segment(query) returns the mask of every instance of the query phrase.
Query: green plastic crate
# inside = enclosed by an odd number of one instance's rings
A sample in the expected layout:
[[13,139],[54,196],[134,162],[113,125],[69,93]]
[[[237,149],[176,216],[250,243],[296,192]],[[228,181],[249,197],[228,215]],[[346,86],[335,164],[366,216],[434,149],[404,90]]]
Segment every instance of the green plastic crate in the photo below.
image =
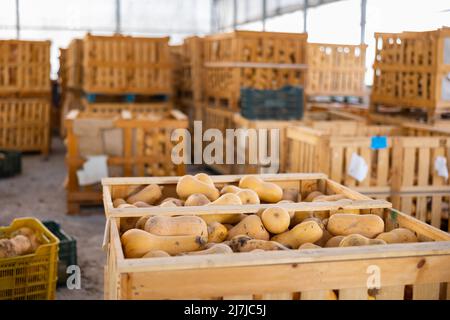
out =
[[60,225],[56,222],[52,221],[44,221],[43,224],[60,240],[59,247],[59,253],[58,276],[58,286],[65,286],[68,275],[67,272],[67,267],[71,265],[77,265],[77,254],[76,239],[71,236],[67,235],[65,231],[61,229]]
[[0,150],[0,178],[5,177],[10,177],[21,173],[22,167],[21,158],[21,154],[20,152],[5,150]]

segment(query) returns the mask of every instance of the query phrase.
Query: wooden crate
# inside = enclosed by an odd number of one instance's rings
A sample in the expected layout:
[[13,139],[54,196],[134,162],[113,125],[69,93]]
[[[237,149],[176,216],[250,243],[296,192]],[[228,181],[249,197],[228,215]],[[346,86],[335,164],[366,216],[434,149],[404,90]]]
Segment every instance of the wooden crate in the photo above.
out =
[[[119,236],[120,217],[137,217],[150,214],[159,215],[242,213],[255,213],[263,208],[278,206],[297,211],[331,211],[342,208],[342,203],[336,202],[245,205],[233,206],[196,207],[162,208],[158,207],[115,209],[112,204],[112,199],[119,197],[127,187],[155,183],[164,186],[163,197],[174,196],[178,177],[150,178],[112,178],[103,180],[104,203],[107,220],[104,247],[107,251],[106,282],[105,299],[215,299],[302,300],[323,299],[328,290],[335,290],[339,300],[356,299],[364,300],[371,299],[445,299],[450,297],[450,290],[444,284],[450,282],[450,235],[391,208],[389,203],[375,201],[326,178],[324,174],[261,175],[264,180],[274,182],[284,188],[296,188],[303,197],[314,189],[330,194],[344,194],[352,200],[347,207],[361,209],[363,213],[374,213],[384,216],[386,231],[398,226],[407,228],[415,232],[427,242],[346,248],[333,248],[306,250],[271,251],[254,253],[236,253],[228,255],[184,256],[144,259],[125,259]],[[368,289],[367,282],[374,267],[381,272],[381,289]],[[211,176],[217,187],[226,184],[237,184],[241,176]]]
[[50,147],[50,98],[5,98],[0,100],[0,148],[16,150],[24,152],[37,151],[41,152],[44,156],[48,155]]
[[142,38],[118,35],[112,36],[95,36],[88,34],[83,40],[83,88],[84,92],[109,94],[120,93],[129,93],[150,95],[155,94],[172,94],[172,70],[168,37],[160,38]]
[[70,43],[67,49],[66,65],[67,81],[67,86],[71,89],[77,90],[81,90],[83,85],[83,39],[73,39]]
[[336,111],[353,114],[355,117],[359,117],[361,120],[366,121],[369,114],[369,109],[367,105],[359,105],[343,103],[329,103],[311,102],[307,104],[307,110],[314,111]]
[[67,209],[69,214],[75,214],[79,212],[81,205],[101,204],[101,190],[99,184],[80,186],[77,176],[77,171],[82,167],[86,160],[80,153],[79,138],[74,131],[74,122],[78,119],[113,119],[113,129],[120,129],[123,143],[121,155],[108,156],[109,175],[132,176],[141,176],[150,175],[154,176],[177,175],[184,174],[185,170],[184,164],[177,165],[172,162],[171,157],[172,147],[176,144],[170,140],[172,132],[176,129],[187,128],[188,123],[185,115],[176,110],[167,111],[162,114],[154,114],[147,117],[139,117],[128,119],[124,119],[116,115],[100,113],[79,112],[75,110],[66,117],[67,136],[66,141],[67,149],[66,162],[68,174],[66,183],[67,199]]
[[363,97],[365,94],[365,87],[364,80],[366,67],[365,66],[365,58],[367,45],[345,45],[321,43],[307,43],[307,57],[308,65],[306,89],[306,93],[309,98],[316,96],[332,96]]
[[427,113],[429,122],[442,113],[450,112],[450,80],[447,75],[450,71],[449,48],[446,44],[450,35],[450,28],[442,28],[435,31],[425,32],[405,32],[396,34],[376,33],[376,53],[374,65],[374,78],[371,96],[371,110],[376,111],[378,107],[393,108],[397,107],[421,109]]
[[51,41],[33,41],[11,40],[0,40],[0,96],[10,96],[14,95],[25,96],[45,96],[49,95],[51,91],[50,78],[50,51]]
[[[314,128],[303,126],[289,128],[287,134],[289,155],[287,167],[288,172],[312,172],[321,171],[329,175],[331,179],[365,193],[387,193],[392,191],[399,192],[413,192],[450,191],[450,183],[443,178],[438,176],[434,168],[434,162],[437,156],[443,156],[450,160],[450,146],[448,136],[405,136],[402,127],[367,125],[355,122],[352,126],[348,121],[340,124],[335,121],[330,122],[316,123]],[[369,169],[367,176],[363,181],[359,182],[346,173],[353,153],[363,157]],[[372,148],[372,136],[387,135],[387,148],[377,150]]]
[[228,33],[205,36],[203,49],[204,55],[204,84],[205,98],[217,107],[226,107],[230,109],[239,108],[240,92],[241,87],[248,87],[258,89],[278,89],[286,85],[305,86],[306,49],[307,34],[263,32],[243,31],[236,31]]
[[449,216],[450,200],[449,192],[405,192],[376,194],[366,194],[375,199],[379,199],[389,201],[391,201],[394,207],[408,215],[412,216],[419,220],[427,223],[435,227],[445,231],[450,232]]

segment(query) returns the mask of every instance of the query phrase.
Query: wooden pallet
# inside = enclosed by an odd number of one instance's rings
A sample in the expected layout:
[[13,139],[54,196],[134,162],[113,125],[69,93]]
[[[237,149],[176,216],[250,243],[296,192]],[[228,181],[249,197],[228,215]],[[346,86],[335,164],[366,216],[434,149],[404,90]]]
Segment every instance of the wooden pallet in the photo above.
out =
[[0,100],[0,148],[16,150],[24,152],[41,152],[44,156],[48,155],[50,148],[50,99],[36,98],[23,98],[19,99],[13,98],[4,98]]
[[170,55],[168,42],[170,38],[142,38],[118,35],[112,36],[95,36],[88,34],[83,40],[83,91],[88,92],[109,94],[120,93],[151,94],[172,94],[172,87]]
[[388,109],[397,108],[412,108],[422,110],[427,114],[427,118],[430,123],[442,113],[450,113],[450,80],[447,75],[450,71],[450,64],[446,51],[445,41],[450,35],[450,28],[442,28],[435,31],[425,32],[407,32],[396,34],[376,33],[376,53],[374,65],[374,78],[371,96],[371,111],[376,112],[380,106]]
[[23,97],[42,96],[48,96],[51,90],[50,81],[50,41],[33,41],[11,40],[0,40],[0,96],[19,96]]
[[[309,127],[297,127],[288,129],[289,157],[287,167],[288,172],[312,172],[320,170],[327,174],[334,180],[351,187],[361,192],[390,192],[391,190],[399,192],[436,191],[450,190],[450,184],[441,177],[438,177],[434,169],[434,159],[439,155],[449,158],[450,153],[447,136],[403,136],[404,131],[401,127],[365,125],[356,122],[352,125],[346,122],[340,124],[335,121],[315,125],[314,129]],[[353,152],[364,158],[369,170],[367,177],[360,183],[346,173]],[[387,148],[375,150],[371,147],[372,136],[387,135]]]
[[[376,298],[380,300],[395,299],[450,299],[450,292],[444,285],[450,281],[450,235],[434,228],[400,212],[390,209],[387,202],[377,202],[340,185],[319,174],[287,174],[283,175],[262,175],[263,180],[274,182],[284,188],[295,188],[303,195],[313,190],[320,190],[329,194],[344,194],[353,200],[350,206],[368,212],[380,214],[385,220],[386,231],[399,226],[412,230],[421,238],[426,238],[428,242],[347,248],[314,249],[305,251],[297,250],[237,253],[227,255],[191,256],[181,256],[146,259],[125,259],[119,235],[120,219],[124,217],[137,217],[150,214],[159,215],[192,215],[218,213],[254,213],[273,204],[234,206],[216,206],[214,211],[207,207],[151,208],[136,208],[114,209],[111,201],[131,185],[144,185],[155,183],[163,186],[164,197],[174,196],[178,177],[152,178],[120,178],[103,180],[104,201],[107,224],[104,247],[107,252],[106,299],[254,299],[307,300],[324,299],[327,292],[334,291],[339,300],[355,299],[364,300]],[[342,208],[338,202],[304,203],[276,204],[294,211],[330,211]],[[381,273],[381,289],[368,291],[367,280],[374,265]],[[226,184],[236,184],[242,176],[211,176],[217,187]],[[412,292],[412,297],[408,297],[406,292]]]
[[66,63],[67,85],[70,89],[79,91],[82,89],[83,79],[83,39],[73,39],[70,43],[67,49]]
[[206,80],[202,78],[203,70],[203,39],[199,37],[194,36],[192,37],[185,38],[181,49],[181,62],[180,85],[180,98],[183,100],[189,100],[195,102],[203,101],[203,89],[204,85],[202,81]]
[[204,94],[209,103],[213,103],[217,106],[222,105],[234,110],[239,107],[240,93],[241,87],[248,87],[258,89],[278,89],[286,85],[297,85],[304,86],[306,77],[305,73],[306,65],[306,48],[307,34],[261,32],[243,31],[236,31],[229,33],[212,35],[204,37],[204,80]]
[[307,97],[324,96],[363,97],[365,94],[365,87],[364,80],[366,67],[365,66],[365,58],[367,45],[345,45],[321,43],[307,43],[307,59],[308,65],[306,89]]
[[[186,116],[176,110],[168,111],[160,115],[153,114],[146,117],[140,117],[125,119],[110,114],[100,113],[79,112],[74,110],[66,117],[67,139],[67,149],[66,162],[68,174],[66,183],[67,199],[67,209],[69,214],[77,214],[80,210],[80,205],[101,205],[101,190],[98,184],[84,186],[80,185],[77,176],[77,170],[80,170],[85,162],[85,155],[81,154],[81,137],[76,134],[75,125],[79,119],[85,120],[112,119],[113,129],[121,129],[122,144],[118,143],[122,153],[108,156],[109,175],[132,176],[141,176],[150,175],[154,176],[181,175],[185,172],[184,164],[177,165],[172,162],[171,157],[172,147],[176,144],[171,141],[171,135],[174,129],[187,128],[188,124]],[[87,138],[91,147],[94,143],[96,136]]]

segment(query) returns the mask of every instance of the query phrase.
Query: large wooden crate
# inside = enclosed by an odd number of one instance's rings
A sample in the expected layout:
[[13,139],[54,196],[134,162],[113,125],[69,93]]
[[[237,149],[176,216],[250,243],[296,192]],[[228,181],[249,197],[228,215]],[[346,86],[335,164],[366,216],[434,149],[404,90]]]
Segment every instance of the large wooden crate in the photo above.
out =
[[0,100],[0,148],[16,150],[24,152],[35,151],[41,152],[44,156],[48,155],[50,147],[50,103],[49,98],[6,98]]
[[7,96],[15,95],[26,96],[44,96],[49,94],[51,90],[50,79],[50,51],[51,41],[33,41],[11,40],[0,40],[0,96]]
[[[335,292],[339,300],[356,299],[362,300],[373,299],[449,299],[450,291],[444,284],[450,282],[450,235],[390,208],[390,203],[375,201],[329,180],[322,174],[282,174],[260,176],[266,181],[274,182],[284,188],[296,188],[303,197],[311,191],[320,190],[327,194],[343,194],[351,200],[344,208],[361,209],[362,213],[375,213],[384,217],[386,231],[398,226],[410,229],[426,242],[345,248],[336,248],[239,253],[202,256],[182,256],[142,259],[126,259],[122,249],[119,230],[121,218],[148,215],[186,215],[236,213],[255,213],[263,208],[278,206],[297,211],[330,211],[342,209],[341,202],[328,202],[226,206],[205,207],[151,208],[131,208],[119,209],[113,208],[112,199],[119,197],[130,186],[153,184],[164,186],[163,197],[176,196],[175,189],[179,177],[149,178],[112,178],[103,180],[104,203],[107,220],[104,248],[107,252],[105,287],[105,299],[209,299],[302,300],[323,299],[331,289]],[[237,184],[241,176],[211,176],[217,187],[227,184]],[[375,270],[380,271],[381,285],[380,289],[368,289],[368,280]]]
[[363,97],[365,94],[365,87],[364,80],[366,67],[365,66],[365,58],[367,45],[345,45],[321,43],[307,43],[307,58],[308,64],[306,92],[309,98],[316,96],[342,96]]
[[142,38],[118,35],[112,36],[95,36],[88,34],[83,40],[83,67],[82,84],[84,92],[109,94],[120,93],[153,95],[158,94],[172,94],[172,83],[170,50],[168,44],[169,38]]
[[425,32],[405,32],[396,34],[376,33],[376,53],[374,65],[374,78],[371,96],[371,108],[375,111],[380,106],[387,108],[403,107],[421,109],[427,113],[429,121],[441,113],[450,112],[450,80],[448,76],[450,69],[450,48],[447,44],[450,38],[450,28],[442,28],[435,31]]
[[176,129],[187,128],[188,123],[185,115],[176,110],[166,110],[158,114],[154,113],[146,116],[136,116],[129,119],[125,119],[113,113],[92,112],[79,112],[75,110],[66,117],[67,136],[66,141],[67,149],[66,162],[68,174],[66,184],[68,214],[78,213],[81,205],[90,205],[101,204],[101,190],[99,184],[80,186],[76,172],[82,167],[86,160],[80,153],[80,137],[74,133],[74,122],[78,119],[113,119],[113,129],[119,129],[122,137],[122,154],[108,156],[107,162],[110,176],[142,176],[149,175],[154,176],[177,175],[184,174],[185,170],[184,164],[174,164],[171,158],[172,148],[177,143],[171,142],[171,134]]
[[260,89],[278,89],[286,85],[304,86],[306,77],[305,71],[307,34],[284,33],[240,31],[228,33],[211,35],[204,38],[204,82],[205,98],[212,104],[218,107],[226,107],[230,109],[239,108],[240,88],[245,87]]
[[[443,178],[438,176],[434,168],[434,162],[437,156],[450,157],[449,137],[441,136],[405,136],[402,127],[369,125],[356,122],[352,124],[348,122],[341,123],[334,121],[329,122],[315,123],[314,128],[303,126],[288,128],[289,157],[287,167],[290,172],[296,172],[300,170],[306,172],[314,172],[320,170],[329,175],[331,179],[362,192],[388,192],[392,190],[400,192],[431,191],[439,191],[450,190],[450,183]],[[363,181],[359,182],[346,173],[353,153],[363,157],[369,169],[367,176]],[[376,149],[372,147],[373,138],[379,136],[387,136],[387,148]]]

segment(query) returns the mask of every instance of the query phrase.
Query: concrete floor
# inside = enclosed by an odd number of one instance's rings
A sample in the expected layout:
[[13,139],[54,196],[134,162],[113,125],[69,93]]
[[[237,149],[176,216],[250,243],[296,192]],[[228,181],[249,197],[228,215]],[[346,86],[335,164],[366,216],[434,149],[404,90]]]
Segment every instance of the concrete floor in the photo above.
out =
[[48,160],[44,160],[40,155],[25,154],[22,159],[22,174],[15,177],[0,180],[0,225],[9,225],[14,218],[30,216],[45,220],[53,220],[59,223],[66,232],[77,239],[78,262],[81,272],[81,290],[70,290],[66,288],[57,288],[57,299],[103,299],[103,267],[106,255],[101,248],[105,223],[102,207],[91,208],[82,211],[89,215],[75,216],[67,216],[65,190],[63,185],[66,174],[66,170],[64,161],[65,149],[60,139],[53,138],[52,151]]

